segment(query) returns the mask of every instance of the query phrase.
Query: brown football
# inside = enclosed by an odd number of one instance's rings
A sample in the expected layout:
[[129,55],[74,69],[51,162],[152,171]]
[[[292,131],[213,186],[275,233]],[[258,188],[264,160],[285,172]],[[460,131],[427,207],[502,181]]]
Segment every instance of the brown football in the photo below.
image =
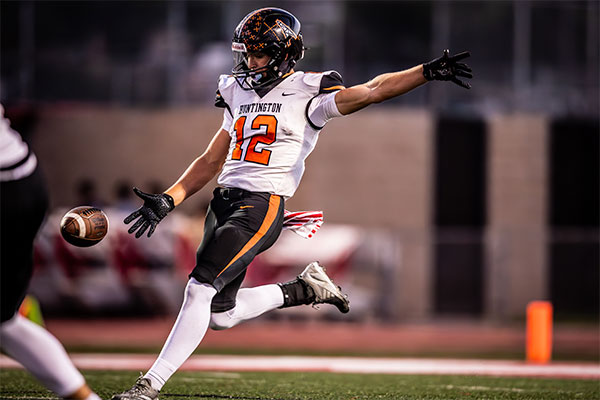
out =
[[82,247],[88,247],[96,244],[102,240],[106,235],[108,231],[108,219],[104,212],[98,208],[89,206],[80,206],[69,210],[63,217],[60,224],[60,229],[62,237],[69,243],[75,246]]

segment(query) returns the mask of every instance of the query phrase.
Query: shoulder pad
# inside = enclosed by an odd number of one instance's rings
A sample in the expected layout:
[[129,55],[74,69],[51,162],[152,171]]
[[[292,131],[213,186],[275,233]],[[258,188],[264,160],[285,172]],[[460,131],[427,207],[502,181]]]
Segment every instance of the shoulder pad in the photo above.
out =
[[218,83],[218,89],[222,91],[227,88],[231,87],[235,82],[235,78],[231,75],[228,75],[224,74],[219,76]]
[[215,102],[215,106],[221,108],[226,108],[227,106],[227,104],[224,99],[219,90],[216,91]]
[[231,99],[231,89],[235,83],[235,78],[229,75],[220,75],[218,83],[218,88],[216,92],[215,101],[215,106],[221,108],[227,108],[231,115],[231,110],[228,103],[228,99]]
[[343,82],[341,75],[336,71],[328,71],[323,73],[319,88],[319,94],[326,93],[330,93],[335,91],[340,90],[345,88]]
[[318,90],[317,94],[330,93],[334,91],[339,90],[344,88],[343,81],[341,75],[336,71],[330,70],[332,71],[320,72],[310,72],[304,73],[303,80],[305,84]]
[[316,89],[320,86],[320,82],[323,75],[321,72],[304,72],[302,78],[302,82],[308,86]]

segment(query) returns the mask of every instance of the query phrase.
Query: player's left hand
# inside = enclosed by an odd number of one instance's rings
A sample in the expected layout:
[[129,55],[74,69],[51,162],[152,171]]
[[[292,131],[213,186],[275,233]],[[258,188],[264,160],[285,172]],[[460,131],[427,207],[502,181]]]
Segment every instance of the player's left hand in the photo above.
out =
[[143,192],[135,187],[133,189],[134,193],[144,201],[143,205],[124,219],[124,223],[128,224],[137,218],[140,218],[129,228],[128,233],[132,234],[137,230],[135,237],[140,238],[149,227],[148,236],[150,238],[159,222],[175,207],[173,198],[169,195],[164,193],[160,194],[151,194]]
[[432,80],[451,81],[458,85],[467,89],[471,89],[471,85],[462,81],[458,77],[468,78],[469,79],[473,77],[471,68],[466,64],[459,61],[470,56],[470,52],[465,51],[450,57],[449,50],[444,50],[443,55],[442,56],[427,63],[423,64],[423,75],[428,81]]

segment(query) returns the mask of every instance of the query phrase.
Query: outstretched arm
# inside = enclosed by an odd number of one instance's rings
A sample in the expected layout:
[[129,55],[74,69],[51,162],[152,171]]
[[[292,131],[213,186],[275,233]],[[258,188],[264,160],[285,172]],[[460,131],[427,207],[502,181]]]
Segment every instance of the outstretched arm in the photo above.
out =
[[178,180],[168,189],[164,193],[154,194],[145,193],[134,187],[134,193],[144,201],[143,205],[125,218],[124,223],[128,224],[135,220],[134,224],[128,229],[129,233],[135,233],[136,238],[141,237],[147,229],[150,238],[159,222],[176,206],[205,186],[219,171],[224,163],[227,155],[230,142],[229,133],[222,128],[213,138],[206,150],[201,156],[194,160]]
[[382,74],[365,83],[341,90],[336,95],[335,100],[339,111],[344,115],[353,113],[371,104],[381,102],[406,93],[425,83],[430,80],[440,80],[451,81],[469,90],[470,85],[461,81],[457,77],[472,78],[471,69],[467,64],[457,62],[471,55],[466,51],[453,56],[449,56],[449,51],[445,50],[442,56],[430,62],[401,71]]
[[226,130],[221,129],[212,139],[205,152],[190,164],[190,165],[177,181],[168,189],[164,192],[172,197],[176,206],[205,186],[220,170],[225,162],[231,140],[229,134]]
[[344,115],[350,114],[359,110],[373,103],[379,103],[389,99],[403,94],[427,82],[423,74],[423,66],[419,65],[403,71],[382,74],[365,83],[341,90],[336,94],[335,99],[338,110]]

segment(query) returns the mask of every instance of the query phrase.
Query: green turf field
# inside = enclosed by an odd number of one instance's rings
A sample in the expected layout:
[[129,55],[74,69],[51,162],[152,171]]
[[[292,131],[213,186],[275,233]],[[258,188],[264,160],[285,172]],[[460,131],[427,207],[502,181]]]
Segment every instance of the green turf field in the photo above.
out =
[[[349,399],[359,400],[378,399],[508,399],[531,400],[600,399],[600,382],[595,380],[575,380],[457,376],[387,375],[315,373],[236,372],[178,372],[163,389],[160,399],[235,399],[262,400],[270,399],[301,400],[308,399],[312,400]],[[0,399],[56,399],[53,395],[38,384],[23,370],[0,370]],[[114,372],[86,371],[85,376],[102,398],[109,398],[113,394],[129,387],[135,381],[137,374],[133,372]]]

